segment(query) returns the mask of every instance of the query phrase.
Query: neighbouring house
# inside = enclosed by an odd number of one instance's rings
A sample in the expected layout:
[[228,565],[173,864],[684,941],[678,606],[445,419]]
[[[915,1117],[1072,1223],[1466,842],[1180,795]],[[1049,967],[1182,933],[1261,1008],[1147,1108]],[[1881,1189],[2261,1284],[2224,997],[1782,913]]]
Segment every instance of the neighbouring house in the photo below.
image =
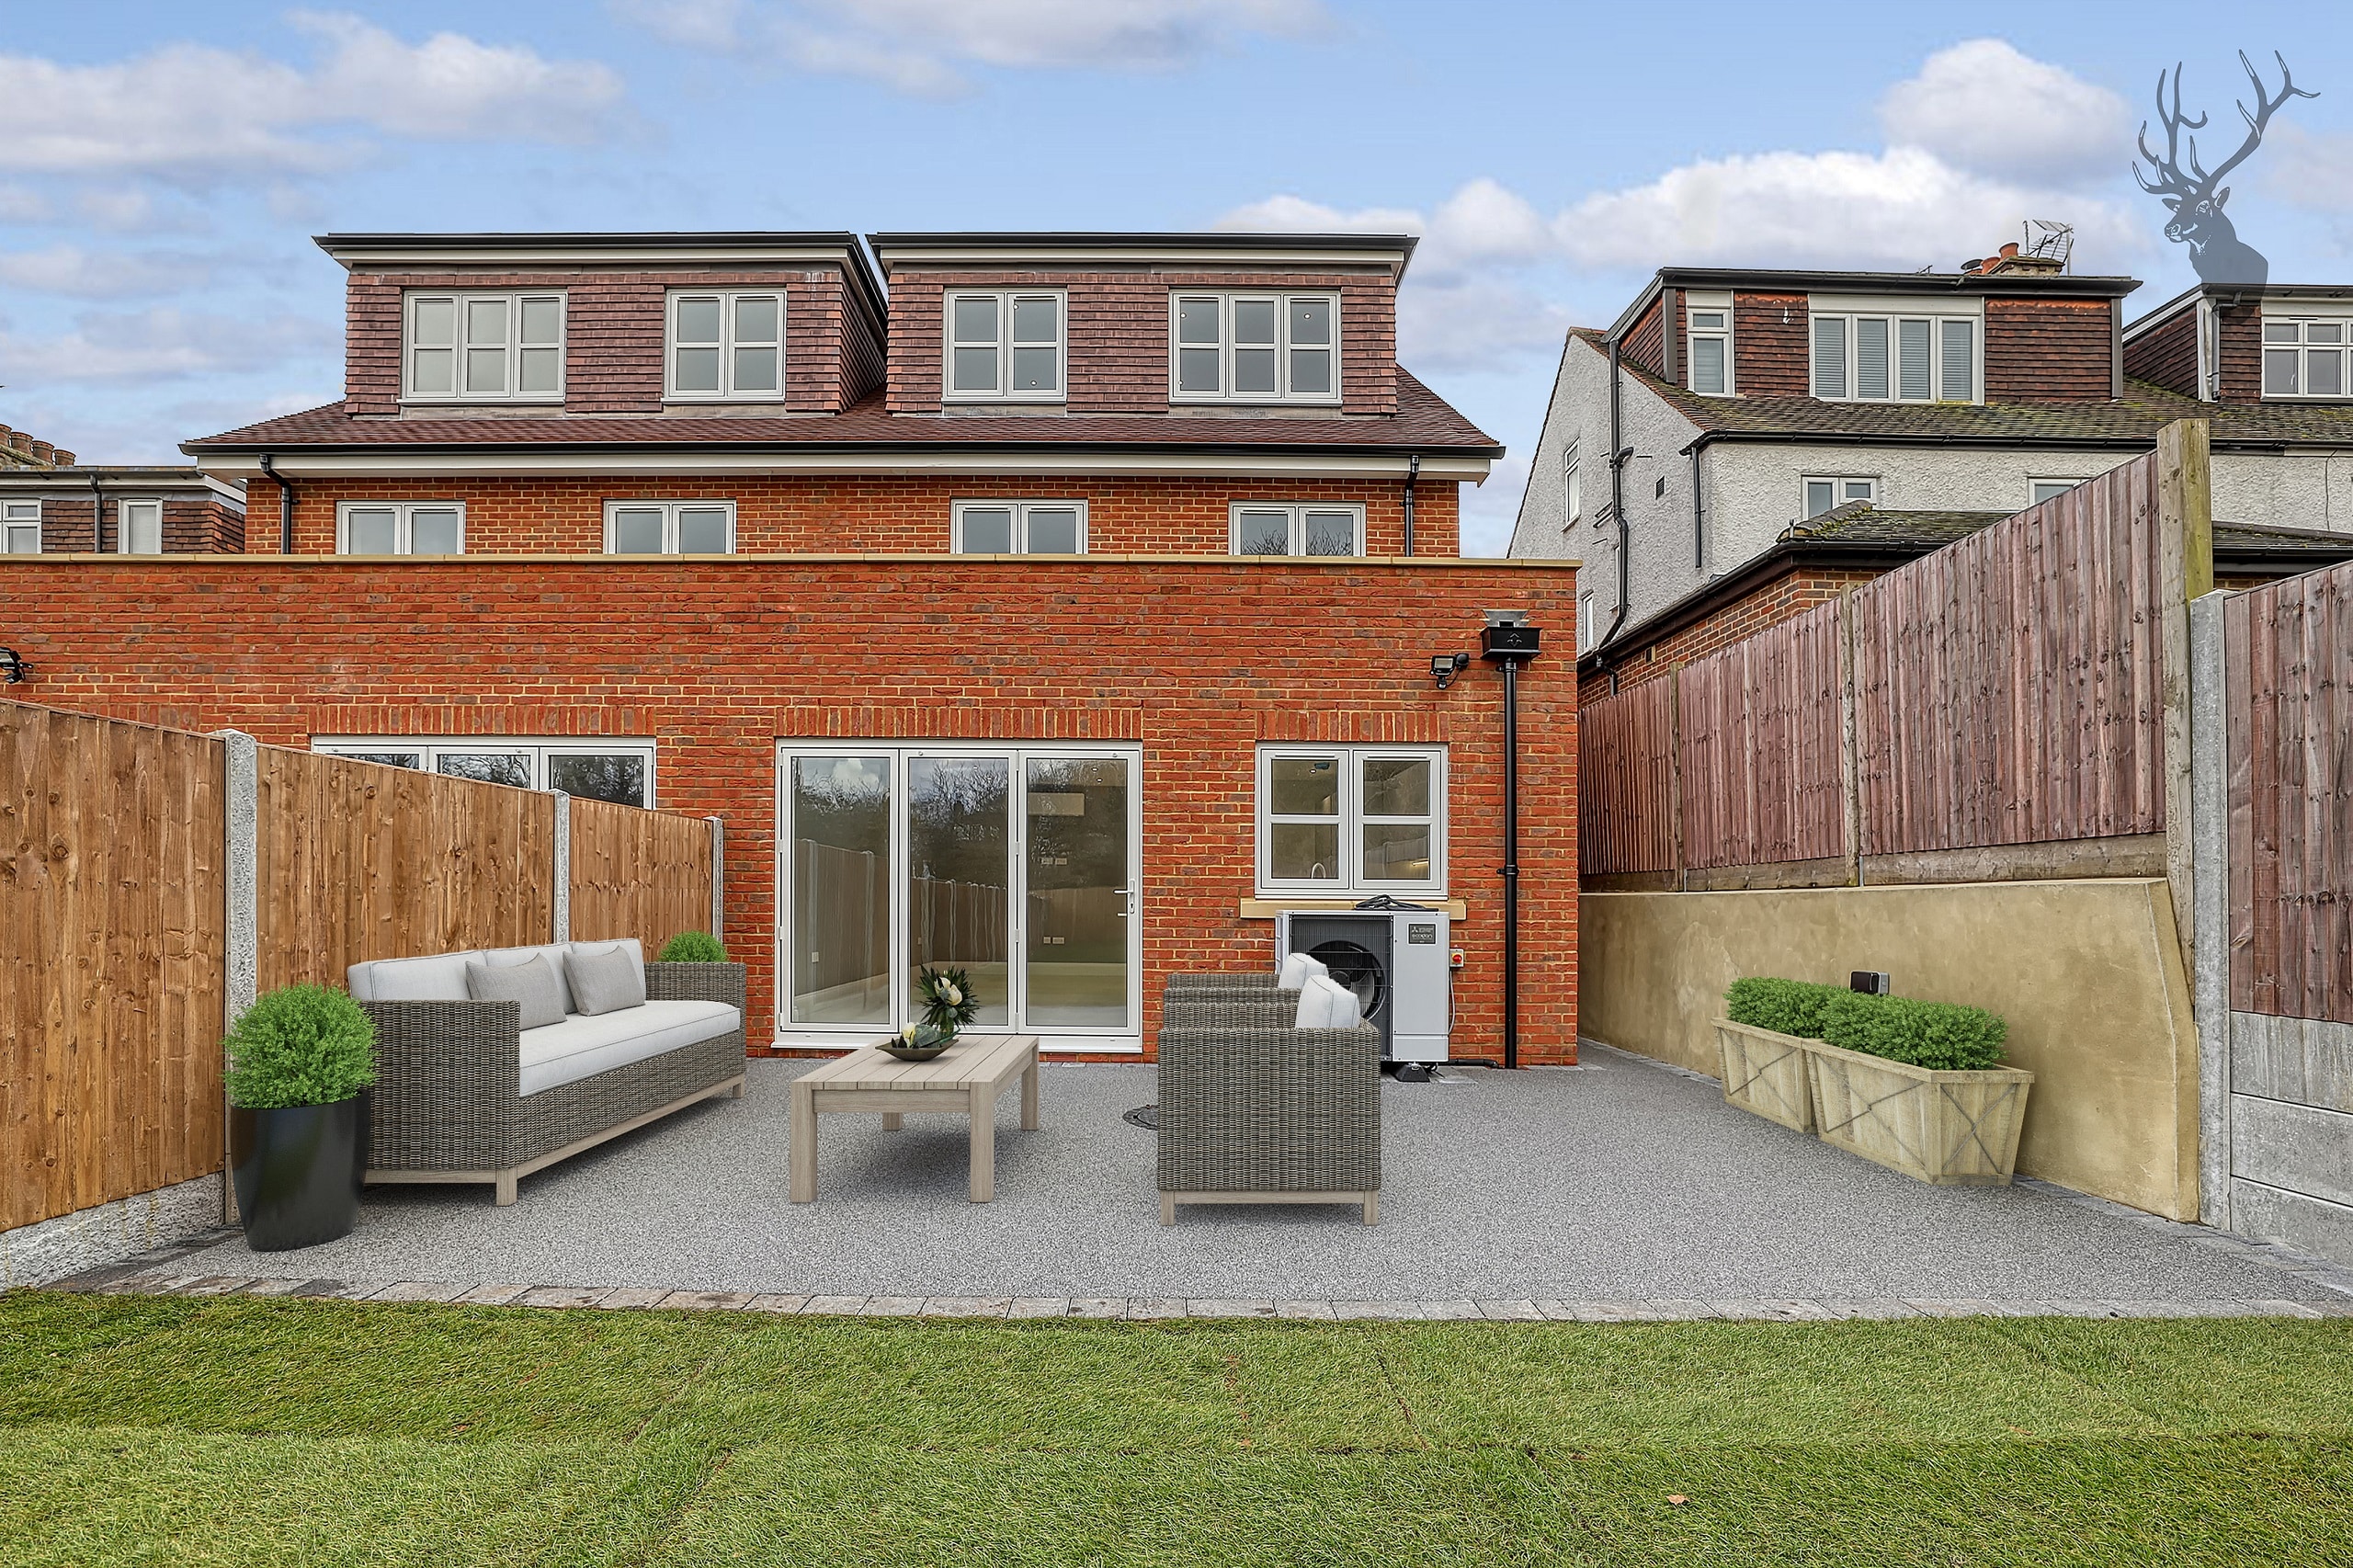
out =
[[25,431],[0,425],[0,474],[24,470],[40,470],[73,466],[75,454],[61,450],[51,443],[38,438]]
[[0,551],[17,554],[93,552],[155,555],[239,551],[244,548],[243,483],[211,476],[188,466],[77,465],[69,452],[55,466],[0,468]]
[[329,235],[320,244],[347,272],[347,376],[342,402],[185,444],[204,474],[249,493],[244,553],[153,562],[111,554],[10,563],[5,631],[37,674],[16,696],[53,704],[720,818],[724,825],[725,940],[749,965],[755,1046],[837,1050],[907,1020],[913,975],[930,961],[970,965],[990,1025],[1037,1031],[1055,1052],[1148,1053],[1165,974],[1271,963],[1275,914],[1389,895],[1449,906],[1456,917],[1455,1055],[1502,1054],[1506,839],[1504,682],[1491,665],[1453,675],[1451,654],[1479,653],[1484,611],[1517,611],[1552,638],[1519,679],[1518,947],[1548,1005],[1523,1014],[1522,1061],[1574,1061],[1576,915],[1574,563],[1461,559],[1456,496],[1502,449],[1396,363],[1393,301],[1414,243],[1378,235],[767,233]]

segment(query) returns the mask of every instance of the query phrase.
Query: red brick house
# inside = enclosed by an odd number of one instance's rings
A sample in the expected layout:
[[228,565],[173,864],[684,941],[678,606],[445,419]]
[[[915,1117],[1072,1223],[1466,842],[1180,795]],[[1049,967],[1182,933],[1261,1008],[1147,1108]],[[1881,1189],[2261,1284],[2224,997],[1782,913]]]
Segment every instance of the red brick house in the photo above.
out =
[[1457,910],[1457,1058],[1502,1054],[1503,683],[1483,665],[1439,688],[1432,659],[1478,649],[1483,610],[1518,610],[1554,639],[1519,679],[1520,967],[1562,1001],[1521,1013],[1522,1061],[1573,1060],[1576,941],[1574,566],[1459,559],[1456,495],[1501,449],[1395,363],[1393,298],[1413,242],[1382,236],[878,234],[812,233],[329,236],[321,244],[350,275],[346,400],[185,446],[205,473],[249,487],[245,554],[142,561],[85,555],[10,563],[4,633],[37,672],[27,699],[718,816],[726,824],[726,941],[751,967],[756,1043],[834,1050],[896,1026],[915,968],[948,958],[975,966],[989,1022],[1032,1030],[1068,1053],[1149,1052],[1164,973],[1271,962],[1274,913],[1392,894]]

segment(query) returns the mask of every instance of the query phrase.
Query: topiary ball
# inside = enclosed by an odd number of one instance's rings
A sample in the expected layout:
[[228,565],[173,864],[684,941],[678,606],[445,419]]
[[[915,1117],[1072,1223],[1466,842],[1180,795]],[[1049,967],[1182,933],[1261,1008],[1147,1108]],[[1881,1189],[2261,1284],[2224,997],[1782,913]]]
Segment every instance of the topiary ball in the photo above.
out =
[[671,937],[660,951],[657,962],[726,962],[727,957],[723,946],[713,935],[700,931],[684,931]]
[[239,1018],[223,1041],[228,1062],[224,1081],[233,1105],[259,1109],[341,1103],[375,1083],[373,1024],[362,1008],[345,992],[312,984],[287,986],[261,995]]

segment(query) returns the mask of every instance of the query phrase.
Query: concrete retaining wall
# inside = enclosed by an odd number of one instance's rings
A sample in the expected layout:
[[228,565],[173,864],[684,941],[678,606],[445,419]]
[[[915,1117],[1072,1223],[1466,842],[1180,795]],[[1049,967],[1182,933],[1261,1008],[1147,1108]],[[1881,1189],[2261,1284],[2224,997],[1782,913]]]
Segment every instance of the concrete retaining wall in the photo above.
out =
[[1886,970],[1902,995],[1984,1006],[2008,1020],[2010,1062],[2037,1074],[2021,1140],[2018,1171],[2177,1220],[2198,1218],[2198,1053],[2186,977],[2167,885],[2162,879],[2120,879],[1677,893],[1587,893],[1582,902],[1582,1033],[1602,1042],[1713,1075],[1718,1072],[1711,1023],[1732,980],[1753,974],[1844,983],[1852,970]]
[[0,1233],[0,1288],[31,1286],[119,1261],[221,1225],[223,1212],[222,1176],[213,1174]]

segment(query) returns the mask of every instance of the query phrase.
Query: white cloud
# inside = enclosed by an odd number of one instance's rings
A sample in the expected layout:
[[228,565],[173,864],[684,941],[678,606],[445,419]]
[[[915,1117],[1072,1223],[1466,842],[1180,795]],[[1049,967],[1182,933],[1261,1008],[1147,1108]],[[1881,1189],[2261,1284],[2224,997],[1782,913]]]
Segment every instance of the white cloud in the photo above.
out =
[[2283,120],[2268,131],[2264,148],[2269,155],[2260,172],[2265,192],[2308,210],[2353,216],[2353,135],[2335,132],[2314,132]]
[[1881,101],[1881,119],[1892,146],[1921,149],[1949,165],[2001,179],[2065,186],[2113,180],[2128,164],[2132,151],[2132,120],[2124,100],[2109,89],[2085,81],[2060,66],[2029,58],[2005,40],[1988,38],[1958,43],[1927,58],[1917,75],[1893,87]]
[[73,331],[50,338],[27,338],[0,327],[0,381],[17,388],[44,382],[152,381],[258,370],[301,356],[330,353],[338,339],[335,331],[312,319],[283,315],[257,322],[160,307],[129,313],[87,312],[77,317]]
[[1529,458],[1515,453],[1496,461],[1485,482],[1476,487],[1465,484],[1461,491],[1459,521],[1460,552],[1466,556],[1501,556],[1506,553],[1529,477]]
[[34,189],[13,184],[0,184],[0,222],[33,223],[46,222],[52,216],[52,210],[47,199]]
[[1302,36],[1327,25],[1321,0],[609,0],[615,13],[680,46],[745,55],[813,72],[868,77],[911,95],[942,97],[969,87],[960,65],[1013,69],[1167,70],[1234,47],[1246,35]]
[[58,244],[38,251],[0,253],[0,283],[33,291],[95,299],[176,293],[201,287],[209,281],[212,268],[209,258],[186,253],[111,253],[88,251],[72,244]]
[[294,23],[320,43],[320,57],[308,71],[257,55],[179,42],[122,62],[72,66],[32,56],[1,56],[0,141],[18,171],[74,175],[153,175],[200,179],[239,175],[315,175],[347,164],[366,151],[347,132],[373,131],[430,140],[507,139],[577,143],[609,130],[623,97],[620,78],[602,63],[550,62],[526,47],[488,45],[446,31],[414,46],[354,16],[296,13]]

